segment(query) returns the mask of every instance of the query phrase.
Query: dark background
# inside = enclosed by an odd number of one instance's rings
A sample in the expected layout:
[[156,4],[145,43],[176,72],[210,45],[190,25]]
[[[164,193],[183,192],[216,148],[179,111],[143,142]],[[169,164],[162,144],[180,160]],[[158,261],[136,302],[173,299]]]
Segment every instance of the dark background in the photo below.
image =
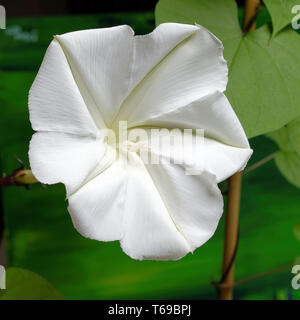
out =
[[40,15],[65,14],[97,13],[102,12],[131,11],[153,11],[158,0],[112,0],[108,1],[90,0],[79,1],[63,0],[54,0],[50,1],[40,0],[28,0],[24,1],[16,0],[5,0],[0,2],[7,10],[7,16],[13,17],[20,16],[25,16],[29,15],[33,16]]
[[[50,1],[40,0],[28,0],[24,1],[16,0],[1,0],[0,4],[6,8],[8,17],[29,16],[49,15],[60,14],[79,14],[94,13],[109,12],[132,11],[153,11],[158,0],[111,0],[107,1],[91,0],[76,1],[66,0],[54,0]],[[239,5],[243,3],[243,0],[237,1]]]

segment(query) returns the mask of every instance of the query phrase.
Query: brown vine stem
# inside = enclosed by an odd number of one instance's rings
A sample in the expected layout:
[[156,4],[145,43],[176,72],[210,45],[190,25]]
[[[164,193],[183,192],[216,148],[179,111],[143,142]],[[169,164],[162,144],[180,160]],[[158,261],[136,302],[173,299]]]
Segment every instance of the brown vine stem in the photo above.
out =
[[[242,178],[243,172],[238,172],[229,178],[228,187],[227,214],[226,216],[225,229],[224,250],[223,255],[222,278],[221,283],[219,283],[219,298],[222,300],[232,300],[233,296],[234,270],[234,260],[238,244],[239,224],[240,194],[241,194]],[[254,31],[256,26],[255,20],[258,10],[260,4],[260,0],[246,0],[245,5],[243,27],[243,32],[244,34],[250,31]]]
[[219,294],[221,300],[232,300],[233,294],[233,288],[230,286],[226,286],[233,283],[234,273],[234,267],[233,258],[236,252],[238,238],[239,222],[239,216],[240,198],[242,179],[242,172],[238,172],[229,178],[228,189],[227,211],[225,227],[224,251],[223,256],[222,277],[222,281],[219,286]]
[[246,34],[248,32],[254,31],[256,27],[256,18],[259,12],[260,2],[260,0],[245,0],[245,7],[244,12],[243,25],[242,30],[243,28],[243,33]]

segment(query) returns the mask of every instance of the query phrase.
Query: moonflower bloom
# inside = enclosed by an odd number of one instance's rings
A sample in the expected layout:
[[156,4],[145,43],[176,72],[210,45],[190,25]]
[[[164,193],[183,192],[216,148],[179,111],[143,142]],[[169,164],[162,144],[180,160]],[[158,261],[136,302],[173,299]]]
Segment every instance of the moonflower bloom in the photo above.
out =
[[[223,198],[216,184],[244,168],[252,152],[243,129],[224,93],[228,76],[227,65],[223,57],[223,47],[221,41],[201,26],[168,23],[159,25],[150,35],[134,36],[133,30],[127,26],[81,31],[55,36],[47,51],[41,67],[30,91],[29,99],[30,119],[35,133],[31,139],[29,155],[31,167],[37,179],[46,184],[65,183],[69,205],[68,209],[75,227],[83,236],[101,241],[119,240],[125,253],[135,259],[177,260],[202,245],[213,235],[223,211]],[[128,121],[128,133],[135,128],[153,128],[204,129],[203,146],[187,156],[202,163],[201,174],[187,175],[185,163],[167,162],[145,164],[139,154],[140,146],[134,141],[126,141],[130,161],[126,162],[123,156],[113,157],[118,151],[102,133],[102,129],[109,128],[117,132],[120,121]],[[182,145],[171,145],[174,160],[182,156]],[[148,152],[164,152],[149,148]]]

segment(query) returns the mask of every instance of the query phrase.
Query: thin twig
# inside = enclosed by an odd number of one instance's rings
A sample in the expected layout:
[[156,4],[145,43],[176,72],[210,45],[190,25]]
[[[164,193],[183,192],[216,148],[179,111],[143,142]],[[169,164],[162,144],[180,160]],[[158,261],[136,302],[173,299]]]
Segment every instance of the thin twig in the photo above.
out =
[[264,158],[252,165],[245,169],[243,174],[245,175],[266,163],[273,159],[274,159],[274,158],[276,154],[277,153],[273,153]]
[[283,266],[276,268],[263,272],[249,276],[243,279],[237,281],[233,283],[214,283],[217,287],[222,288],[229,288],[238,286],[242,284],[247,283],[258,278],[259,278],[272,274],[286,270],[291,269],[293,265],[286,265],[284,266]]

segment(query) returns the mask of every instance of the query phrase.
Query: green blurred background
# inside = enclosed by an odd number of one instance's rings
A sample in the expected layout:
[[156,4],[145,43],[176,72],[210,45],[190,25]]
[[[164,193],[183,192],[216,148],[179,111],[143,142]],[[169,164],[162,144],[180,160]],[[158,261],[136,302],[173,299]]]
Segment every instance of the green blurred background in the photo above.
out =
[[[123,253],[118,242],[104,243],[83,238],[74,229],[67,210],[64,187],[60,185],[44,187],[35,184],[29,191],[19,187],[3,188],[3,207],[5,222],[6,265],[30,270],[39,274],[48,280],[68,299],[217,299],[216,289],[211,285],[211,276],[217,281],[220,276],[222,259],[224,215],[213,238],[195,252],[176,262],[134,261]],[[105,27],[123,24],[130,24],[137,34],[144,34],[152,31],[155,25],[153,9],[156,1],[134,1],[140,5],[124,7],[124,2],[112,1],[113,7],[106,6],[102,11],[112,10],[115,12],[101,12],[100,6],[91,9],[84,14],[80,14],[80,8],[71,8],[68,12],[67,5],[58,12],[45,11],[29,11],[30,17],[11,17],[8,11],[7,30],[0,30],[0,157],[3,172],[9,173],[19,166],[14,157],[15,154],[28,165],[28,145],[33,132],[30,125],[27,104],[28,92],[40,65],[46,49],[53,35],[83,29]],[[236,281],[255,274],[293,263],[300,254],[300,245],[293,233],[293,226],[300,222],[299,190],[288,183],[280,174],[272,161],[244,177],[240,221],[240,242],[236,259],[235,274]],[[300,292],[293,290],[290,283],[292,278],[292,272],[289,269],[256,279],[235,288],[235,299],[296,299],[300,297]],[[265,137],[259,137],[250,140],[254,153],[250,165],[275,151],[278,147]],[[265,11],[260,17],[259,23],[270,18]],[[62,13],[66,11],[70,14],[43,16],[50,13]],[[15,11],[15,15],[22,15],[22,10],[18,7]]]

